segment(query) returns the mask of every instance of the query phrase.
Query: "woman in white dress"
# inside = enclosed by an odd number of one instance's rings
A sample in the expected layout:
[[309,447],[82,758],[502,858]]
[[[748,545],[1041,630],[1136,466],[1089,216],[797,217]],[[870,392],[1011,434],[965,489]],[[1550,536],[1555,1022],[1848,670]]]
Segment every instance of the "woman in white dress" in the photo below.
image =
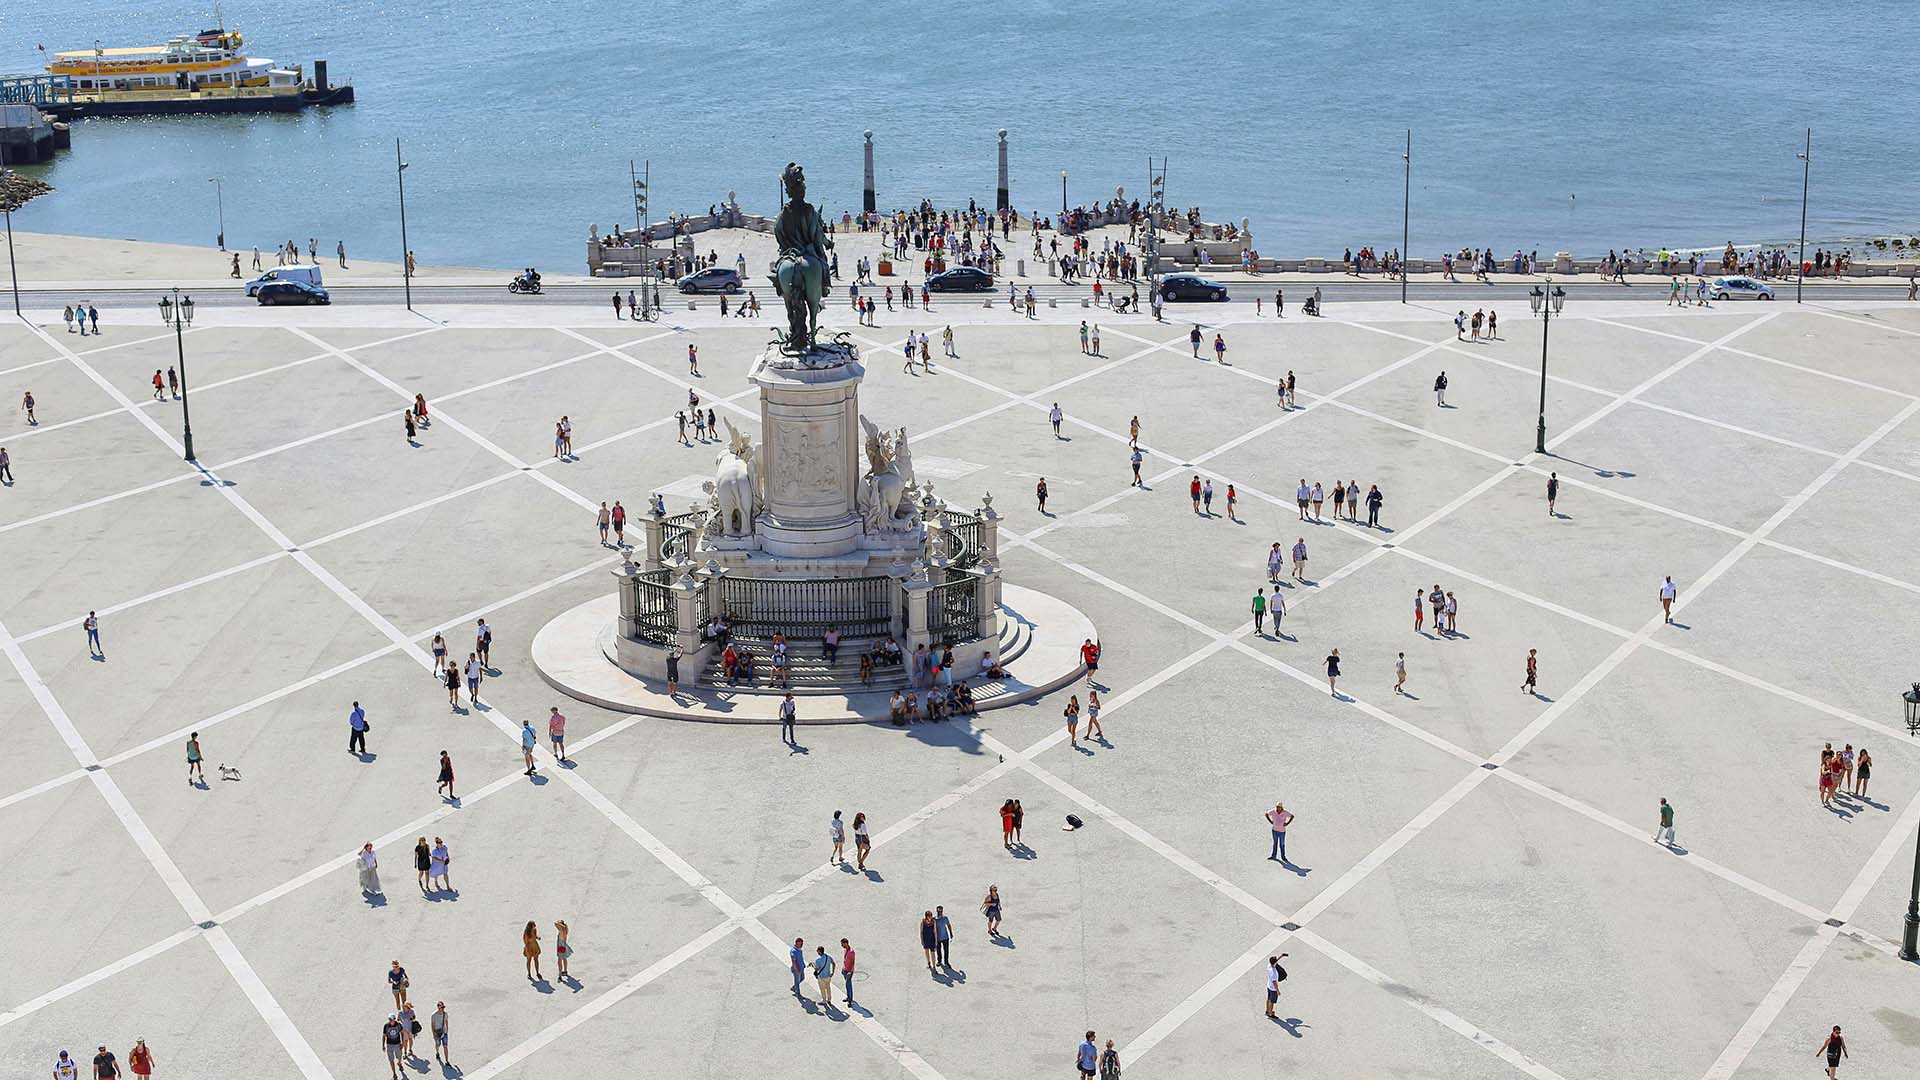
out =
[[358,873],[360,886],[363,893],[369,895],[381,895],[382,891],[377,872],[378,862],[371,842],[364,845],[357,857]]

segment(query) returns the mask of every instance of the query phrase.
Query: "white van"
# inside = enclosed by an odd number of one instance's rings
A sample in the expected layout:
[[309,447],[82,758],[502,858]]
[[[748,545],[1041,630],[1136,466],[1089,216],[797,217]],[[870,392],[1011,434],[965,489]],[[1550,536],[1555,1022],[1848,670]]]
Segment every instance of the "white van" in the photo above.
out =
[[278,267],[268,271],[258,278],[247,283],[246,295],[253,298],[261,285],[277,281],[298,281],[318,287],[322,286],[322,267],[317,265],[299,265]]

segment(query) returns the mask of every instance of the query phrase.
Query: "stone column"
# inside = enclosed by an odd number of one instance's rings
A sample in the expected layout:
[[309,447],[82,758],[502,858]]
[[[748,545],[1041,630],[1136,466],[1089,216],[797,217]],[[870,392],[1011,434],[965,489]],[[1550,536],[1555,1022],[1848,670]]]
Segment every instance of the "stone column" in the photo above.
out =
[[932,586],[925,562],[916,561],[913,573],[901,586],[905,595],[906,617],[906,630],[903,648],[909,656],[922,646],[931,647],[929,619],[929,603]]
[[1008,165],[1007,129],[999,129],[998,134],[998,164],[996,202],[996,210],[1005,210],[1010,207]]
[[676,612],[676,628],[675,643],[683,658],[695,656],[702,648],[701,631],[697,618],[697,596],[705,585],[693,578],[690,565],[673,584]]
[[760,388],[762,436],[757,448],[764,487],[754,529],[759,549],[772,555],[791,558],[824,558],[847,554],[858,548],[864,532],[856,504],[862,454],[857,391],[865,369],[849,356],[815,350],[835,361],[815,368],[794,365],[769,344],[749,376]]
[[997,537],[998,523],[1002,518],[992,507],[993,500],[990,491],[983,495],[981,507],[977,514],[980,524],[979,543],[982,561],[998,561]]
[[873,133],[870,129],[864,132],[864,178],[863,207],[865,212],[872,213],[877,209],[876,202]]
[[657,506],[643,519],[644,537],[643,561],[646,568],[657,569],[663,565],[662,548],[664,537],[664,512]]
[[637,633],[636,620],[638,604],[638,575],[642,571],[630,561],[625,561],[622,566],[611,572],[616,582],[620,610],[616,627],[617,636],[621,638],[634,638]]
[[977,636],[991,645],[997,639],[999,632],[998,608],[1000,596],[1000,571],[996,561],[984,557],[978,565],[976,582]]

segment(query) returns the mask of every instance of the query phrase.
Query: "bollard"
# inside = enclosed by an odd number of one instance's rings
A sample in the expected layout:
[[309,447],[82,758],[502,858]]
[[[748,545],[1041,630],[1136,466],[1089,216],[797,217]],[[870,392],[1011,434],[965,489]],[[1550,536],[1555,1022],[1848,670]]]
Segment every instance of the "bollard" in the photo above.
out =
[[1048,300],[1048,307],[1051,309],[1057,309],[1057,298],[1049,297]]
[[696,301],[689,300],[686,305],[688,311],[692,311],[696,309]]
[[1023,278],[1026,277],[1026,268],[1024,258],[1016,260],[1017,271],[1016,276]]
[[1080,305],[1083,309],[1091,306],[1090,298],[1082,297],[1080,301]]
[[994,304],[990,296],[983,301],[983,308],[991,309]]

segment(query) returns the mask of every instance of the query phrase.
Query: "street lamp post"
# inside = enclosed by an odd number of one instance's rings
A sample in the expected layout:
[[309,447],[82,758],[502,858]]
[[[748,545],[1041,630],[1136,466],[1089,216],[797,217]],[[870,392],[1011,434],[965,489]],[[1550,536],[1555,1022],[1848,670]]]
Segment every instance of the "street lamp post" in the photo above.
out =
[[191,325],[194,303],[190,296],[182,298],[176,287],[171,297],[163,296],[158,304],[163,325],[167,325],[176,330],[176,338],[183,423],[183,444],[185,460],[193,463],[196,459],[188,409],[188,374],[184,354],[183,330]]
[[410,249],[407,236],[404,190],[404,173],[409,164],[402,159],[400,139],[396,138],[396,175],[398,183],[400,222],[402,237],[403,256],[402,260],[403,278],[403,288],[407,310],[411,313],[411,303],[410,282],[412,270]]
[[1060,173],[1062,185],[1062,208],[1061,213],[1064,221],[1065,216],[1068,212],[1067,189],[1068,172],[1064,168]]
[[1403,243],[1400,254],[1400,275],[1402,287],[1402,304],[1408,303],[1407,290],[1407,260],[1410,255],[1410,179],[1411,157],[1411,133],[1409,128],[1407,134],[1406,149],[1403,155],[1404,169],[1403,203]]
[[4,211],[7,235],[11,288],[17,317],[22,317],[17,275],[17,266],[14,255],[11,222],[12,203],[0,197],[0,211]]
[[[1920,838],[1916,838],[1916,845],[1914,874],[1912,880],[1909,907],[1905,920],[1902,946],[1899,955],[1901,959],[1910,962],[1920,961]],[[1920,732],[1920,683],[1914,683],[1911,689],[1902,695],[1905,707],[1905,717],[1910,734]]]
[[1811,130],[1808,127],[1806,137],[1806,150],[1796,155],[1803,163],[1803,198],[1800,231],[1798,267],[1796,269],[1796,303],[1800,303],[1806,270],[1805,246],[1808,197],[1810,182]]
[[218,226],[217,245],[220,251],[225,251],[224,240],[224,223],[223,184],[221,178],[209,178],[209,182],[216,184],[216,194],[218,218]]
[[1560,314],[1565,304],[1565,291],[1547,278],[1545,284],[1552,287],[1547,292],[1537,285],[1529,292],[1529,302],[1531,310],[1542,318],[1542,355],[1539,409],[1536,436],[1536,453],[1547,454],[1545,409],[1547,385],[1548,327],[1552,318]]

